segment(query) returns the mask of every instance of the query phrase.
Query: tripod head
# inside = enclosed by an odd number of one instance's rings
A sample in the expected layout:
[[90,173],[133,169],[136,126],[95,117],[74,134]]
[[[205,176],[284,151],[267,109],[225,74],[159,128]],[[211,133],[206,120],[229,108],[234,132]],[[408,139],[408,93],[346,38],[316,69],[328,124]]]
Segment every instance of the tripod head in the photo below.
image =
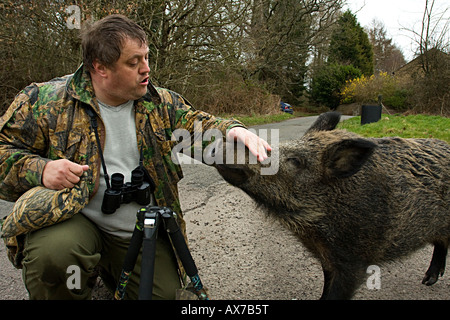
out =
[[170,223],[170,226],[166,226],[166,230],[172,230],[172,232],[176,232],[178,228],[178,224],[176,222],[176,213],[169,208],[166,207],[148,206],[140,209],[137,214],[137,219],[136,223],[140,230],[147,231],[148,235],[150,235],[150,230],[154,228],[158,229],[162,218],[165,223]]

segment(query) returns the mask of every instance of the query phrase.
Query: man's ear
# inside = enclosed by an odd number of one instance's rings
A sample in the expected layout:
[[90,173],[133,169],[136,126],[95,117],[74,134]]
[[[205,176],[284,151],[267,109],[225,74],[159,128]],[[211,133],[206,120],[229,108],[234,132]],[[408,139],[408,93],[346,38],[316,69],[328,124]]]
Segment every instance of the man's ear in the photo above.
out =
[[347,139],[334,144],[328,147],[323,156],[323,163],[327,178],[344,178],[349,177],[358,172],[372,154],[377,144],[365,139]]
[[108,68],[103,64],[96,59],[95,59],[92,64],[93,70],[95,73],[102,77],[108,76],[107,75],[107,70]]

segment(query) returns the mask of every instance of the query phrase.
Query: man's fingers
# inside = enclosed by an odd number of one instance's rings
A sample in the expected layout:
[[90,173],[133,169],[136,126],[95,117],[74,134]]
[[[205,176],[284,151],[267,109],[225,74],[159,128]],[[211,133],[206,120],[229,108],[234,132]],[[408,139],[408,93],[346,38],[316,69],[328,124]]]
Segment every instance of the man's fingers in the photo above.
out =
[[247,144],[247,146],[252,154],[257,157],[257,160],[261,162],[267,159],[268,158],[267,151],[271,151],[272,150],[269,144],[263,140],[259,138],[258,138]]
[[270,145],[264,140],[256,136],[254,136],[252,142],[248,143],[248,147],[250,151],[253,155],[257,157],[258,161],[262,162],[268,158],[267,151],[271,151],[272,149]]
[[71,189],[76,185],[72,183],[67,180],[61,184],[61,188],[60,189],[68,188]]
[[65,177],[68,182],[73,185],[77,184],[80,180],[80,176],[77,176],[79,175],[72,173],[74,172],[70,172],[66,174]]
[[73,188],[80,180],[80,178],[85,171],[90,168],[86,165],[80,165],[70,161],[66,159],[59,159],[61,160],[50,161],[44,168],[42,179],[42,184],[46,187],[50,189],[59,190],[66,188]]
[[240,141],[245,145],[254,156],[256,156],[258,161],[262,162],[268,158],[267,151],[272,151],[271,147],[265,140],[258,137],[257,135],[246,129],[241,127],[235,127],[229,130],[227,138],[229,138]]
[[83,173],[89,169],[89,165],[80,165],[73,163],[77,166],[72,166],[69,168],[70,172],[66,174],[66,179],[69,183],[70,184],[65,184],[66,186],[64,187],[68,188],[72,188],[80,181],[80,177],[84,174]]
[[84,172],[88,170],[89,167],[86,165],[81,165],[71,162],[70,161],[69,168],[68,166],[69,171],[79,177],[81,177]]
[[272,151],[272,148],[267,141],[263,140],[262,139],[264,147],[267,151]]

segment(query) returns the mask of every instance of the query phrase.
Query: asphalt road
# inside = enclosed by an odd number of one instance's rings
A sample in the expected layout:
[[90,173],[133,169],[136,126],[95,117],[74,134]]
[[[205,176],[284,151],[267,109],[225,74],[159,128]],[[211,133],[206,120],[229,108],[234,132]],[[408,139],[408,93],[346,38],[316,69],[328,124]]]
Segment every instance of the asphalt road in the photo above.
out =
[[[186,221],[191,251],[203,282],[209,289],[213,299],[293,300],[318,299],[322,291],[323,279],[320,264],[305,249],[299,241],[275,221],[266,218],[262,210],[242,191],[226,183],[213,168],[195,162],[195,164],[183,164],[184,178],[179,185],[181,202]],[[403,260],[380,266],[377,275],[380,287],[374,285],[373,279],[374,274],[368,273],[366,283],[359,288],[354,299],[383,300],[408,299],[450,299],[450,277],[446,274],[432,287],[422,286],[421,281],[431,259],[432,247],[428,246]],[[22,283],[20,270],[14,269],[7,259],[4,246],[0,243],[0,299],[27,299],[27,294]],[[281,123],[253,127],[257,129],[279,129],[279,141],[286,141],[300,137],[317,117],[291,119]],[[0,201],[0,218],[7,214],[12,204]],[[96,290],[94,296],[100,299],[108,297],[102,288]],[[267,130],[268,136],[270,142],[271,131]]]

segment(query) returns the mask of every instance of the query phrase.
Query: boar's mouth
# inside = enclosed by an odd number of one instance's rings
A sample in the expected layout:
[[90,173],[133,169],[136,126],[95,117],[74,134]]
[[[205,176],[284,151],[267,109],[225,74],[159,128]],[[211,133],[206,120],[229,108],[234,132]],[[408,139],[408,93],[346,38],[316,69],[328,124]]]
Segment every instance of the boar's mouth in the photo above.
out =
[[224,179],[228,182],[233,185],[238,186],[246,182],[251,176],[252,175],[250,171],[246,170],[246,166],[244,165],[233,165],[219,164],[214,165]]

